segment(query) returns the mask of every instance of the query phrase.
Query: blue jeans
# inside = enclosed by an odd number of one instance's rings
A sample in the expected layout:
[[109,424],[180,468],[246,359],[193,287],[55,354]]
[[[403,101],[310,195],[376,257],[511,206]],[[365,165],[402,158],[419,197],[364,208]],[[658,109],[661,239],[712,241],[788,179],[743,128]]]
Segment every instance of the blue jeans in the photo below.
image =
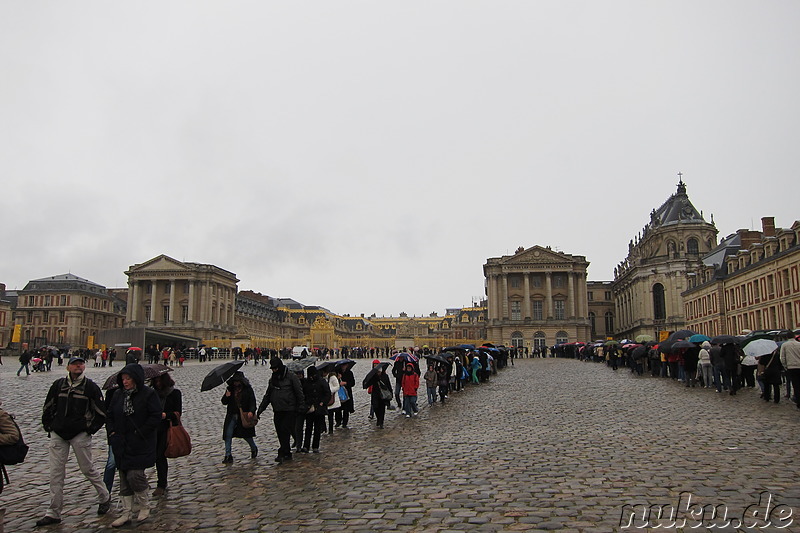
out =
[[113,487],[116,471],[116,467],[115,460],[111,446],[109,444],[108,451],[108,456],[106,465],[104,470],[103,481],[107,488],[110,494]]
[[[225,452],[226,456],[232,456],[232,442],[234,430],[237,422],[237,418],[233,417],[226,428],[225,433]],[[254,441],[253,437],[245,437],[244,439],[249,445],[252,453],[258,450],[258,449]]]
[[435,386],[433,387],[427,387],[427,399],[429,406],[436,402],[437,392],[437,390]]
[[408,415],[418,412],[417,401],[417,396],[413,396],[403,395],[403,411]]

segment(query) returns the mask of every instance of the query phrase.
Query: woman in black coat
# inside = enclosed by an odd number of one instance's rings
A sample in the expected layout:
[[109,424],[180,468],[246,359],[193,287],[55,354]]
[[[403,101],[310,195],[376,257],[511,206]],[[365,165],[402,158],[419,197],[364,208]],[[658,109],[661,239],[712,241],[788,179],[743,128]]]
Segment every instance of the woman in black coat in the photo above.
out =
[[[386,407],[391,400],[392,394],[392,389],[389,377],[385,371],[386,366],[381,362],[372,369],[376,372],[371,371],[362,383],[363,388],[369,389],[371,397],[371,405],[374,411],[378,428],[383,430]],[[388,396],[388,399],[384,399],[384,395]],[[388,395],[384,392],[388,390]]]
[[119,527],[131,521],[134,503],[138,504],[139,510],[137,519],[140,523],[149,517],[149,485],[144,470],[155,465],[156,459],[157,432],[161,419],[162,410],[156,392],[144,384],[144,370],[138,363],[126,365],[119,373],[117,379],[119,389],[113,396],[108,413],[106,425],[116,464],[120,474],[120,493],[123,510],[119,518],[112,523],[112,527]]
[[229,380],[227,389],[221,400],[222,404],[227,406],[226,416],[223,428],[223,438],[225,442],[225,457],[222,463],[232,463],[232,438],[242,438],[249,444],[251,452],[251,458],[255,458],[259,452],[254,440],[255,434],[255,427],[245,428],[241,422],[240,410],[246,413],[255,414],[256,410],[256,398],[252,387],[242,372],[237,371]]
[[165,453],[167,445],[167,434],[171,424],[179,425],[182,412],[182,392],[175,387],[175,383],[168,372],[152,378],[152,386],[156,391],[162,407],[161,423],[157,433],[157,456],[156,460],[157,480],[157,486],[152,497],[160,497],[167,491],[168,462]]

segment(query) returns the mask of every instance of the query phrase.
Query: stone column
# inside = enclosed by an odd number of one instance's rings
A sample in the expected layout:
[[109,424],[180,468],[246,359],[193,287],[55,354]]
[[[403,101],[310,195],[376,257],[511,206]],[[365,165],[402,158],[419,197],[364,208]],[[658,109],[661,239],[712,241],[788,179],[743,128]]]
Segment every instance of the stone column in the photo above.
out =
[[552,288],[552,272],[546,272],[546,294],[544,315],[543,319],[552,319],[554,316]]
[[157,291],[157,283],[155,280],[151,280],[151,296],[150,315],[148,318],[148,322],[155,322],[156,311],[157,303],[156,295]]
[[568,318],[573,318],[576,316],[575,309],[576,311],[575,301],[574,278],[574,273],[570,271],[567,275],[568,281],[568,308],[567,310]]
[[510,319],[509,315],[508,294],[508,275],[503,275],[501,280],[502,300],[502,318],[506,320]]
[[176,285],[176,280],[172,279],[170,282],[170,288],[169,311],[169,315],[167,318],[168,321],[174,324],[175,322],[175,299]]
[[188,316],[187,320],[192,323],[194,319],[195,293],[195,281],[190,279],[189,283],[188,312]]
[[530,294],[530,276],[527,272],[523,274],[524,280],[524,300],[523,319],[532,319],[532,310]]

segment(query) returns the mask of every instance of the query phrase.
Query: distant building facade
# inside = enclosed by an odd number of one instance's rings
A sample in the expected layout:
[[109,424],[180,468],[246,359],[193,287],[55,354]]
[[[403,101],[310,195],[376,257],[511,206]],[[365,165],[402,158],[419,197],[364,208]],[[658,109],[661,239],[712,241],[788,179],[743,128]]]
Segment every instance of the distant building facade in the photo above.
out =
[[484,266],[488,312],[488,319],[486,327],[488,340],[496,344],[532,348],[550,346],[564,342],[584,341],[590,338],[591,331],[589,317],[587,274],[589,263],[584,256],[568,254],[554,251],[548,247],[534,246],[528,249],[519,248],[514,255],[488,259]]
[[13,317],[13,312],[12,301],[6,297],[6,288],[5,284],[0,283],[0,350],[1,350],[7,347],[11,341],[14,324],[12,319]]
[[98,331],[122,327],[125,318],[124,303],[110,294],[109,290],[98,284],[71,274],[66,274],[29,281],[23,290],[18,291],[14,322],[21,325],[21,342],[33,347],[49,345],[80,348],[87,347],[90,340],[98,335]]
[[800,221],[795,221],[789,229],[775,228],[774,217],[763,217],[762,231],[740,230],[724,239],[713,251],[703,257],[702,263],[689,273],[689,287],[683,294],[687,328],[711,336],[726,334],[738,335],[748,330],[800,329]]
[[636,238],[630,241],[628,255],[615,269],[613,288],[616,312],[615,337],[633,339],[640,335],[650,335],[657,339],[662,332],[679,330],[686,326],[685,308],[682,294],[687,288],[687,273],[696,271],[702,264],[701,258],[716,247],[717,230],[713,222],[706,222],[701,214],[692,204],[688,197],[685,184],[680,180],[676,192],[660,207],[651,212],[650,221]]
[[601,340],[613,338],[615,329],[615,307],[613,295],[613,283],[610,281],[587,281],[587,297],[589,312],[590,334],[586,341],[590,340]]
[[162,254],[144,263],[133,265],[125,273],[128,277],[128,298],[126,328],[152,328],[171,333],[204,339],[230,338],[236,334],[235,311],[238,278],[233,273],[213,265],[179,261]]

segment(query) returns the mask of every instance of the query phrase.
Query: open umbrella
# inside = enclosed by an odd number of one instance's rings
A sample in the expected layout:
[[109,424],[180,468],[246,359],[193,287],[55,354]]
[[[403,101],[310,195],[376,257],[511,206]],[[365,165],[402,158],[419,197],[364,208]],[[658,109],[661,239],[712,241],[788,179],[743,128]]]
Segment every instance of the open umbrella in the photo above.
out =
[[419,362],[419,357],[415,355],[403,352],[403,353],[394,354],[390,358],[390,360],[394,361],[401,360],[399,361],[415,362]]
[[644,343],[655,340],[653,336],[648,334],[640,334],[635,337],[635,341],[638,343]]
[[669,336],[667,340],[676,340],[687,339],[696,334],[696,332],[691,330],[686,329],[684,330],[679,330],[673,333]]
[[[172,371],[172,368],[162,364],[141,364],[144,371],[145,380],[150,379],[167,372]],[[120,371],[118,371],[110,375],[106,380],[102,387],[103,390],[109,390],[118,387],[117,378]]]
[[351,367],[357,363],[357,361],[350,359],[345,358],[334,362],[335,367],[337,370],[343,366],[344,365],[351,365]]
[[317,356],[310,356],[301,359],[297,359],[286,362],[285,366],[292,372],[298,372],[305,371],[309,367],[314,365],[317,360]]
[[711,341],[711,338],[706,335],[702,334],[695,334],[688,338],[689,342],[695,343],[699,344],[705,341]]
[[740,339],[738,337],[731,335],[718,335],[711,339],[711,344],[716,345],[731,344],[738,343]]
[[372,379],[377,373],[379,368],[381,368],[385,374],[388,367],[392,364],[387,362],[382,362],[375,366],[377,367],[371,369],[366,375],[362,382],[362,387],[366,389],[369,385],[369,383]]
[[213,369],[204,379],[201,385],[201,392],[210,390],[224,383],[233,376],[233,375],[245,362],[243,359],[238,361],[226,362]]
[[613,346],[619,344],[619,342],[615,340],[609,340],[604,343],[605,346]]
[[433,354],[435,355],[431,355],[423,356],[430,361],[440,362],[449,365],[452,363],[449,361],[443,356],[439,354]]
[[743,346],[743,350],[746,355],[750,355],[754,357],[758,357],[772,353],[778,346],[777,342],[767,339],[755,339]]
[[698,348],[695,344],[687,340],[678,340],[672,344],[672,350],[685,349]]

